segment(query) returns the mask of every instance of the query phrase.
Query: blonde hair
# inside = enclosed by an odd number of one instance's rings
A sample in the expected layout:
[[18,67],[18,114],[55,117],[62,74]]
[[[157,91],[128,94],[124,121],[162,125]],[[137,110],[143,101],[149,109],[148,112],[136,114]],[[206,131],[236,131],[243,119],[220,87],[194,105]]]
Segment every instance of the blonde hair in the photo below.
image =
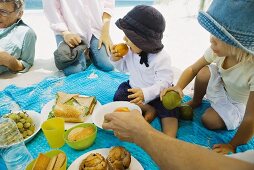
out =
[[229,49],[232,54],[233,55],[237,57],[237,61],[240,62],[254,62],[253,57],[254,59],[254,55],[251,54],[245,51],[244,50],[231,45],[229,45]]

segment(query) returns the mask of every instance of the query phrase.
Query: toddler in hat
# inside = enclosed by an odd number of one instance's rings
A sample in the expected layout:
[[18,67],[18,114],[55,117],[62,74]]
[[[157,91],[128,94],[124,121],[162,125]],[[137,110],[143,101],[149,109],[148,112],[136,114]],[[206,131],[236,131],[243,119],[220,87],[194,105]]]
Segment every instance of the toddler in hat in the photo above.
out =
[[115,67],[122,72],[128,72],[130,75],[129,80],[120,84],[114,96],[114,101],[129,101],[138,104],[141,108],[145,119],[150,122],[155,118],[156,113],[161,120],[163,132],[168,135],[175,137],[176,135],[178,124],[178,119],[179,108],[169,111],[162,106],[159,96],[162,89],[173,86],[173,74],[170,57],[163,49],[163,45],[161,41],[163,37],[163,33],[165,29],[165,20],[161,13],[153,7],[144,5],[140,5],[135,7],[130,11],[122,19],[118,19],[116,23],[117,27],[121,29],[125,33],[124,40],[129,48],[128,52],[123,58],[113,46],[111,59]]
[[254,100],[254,64],[253,60],[254,54],[254,1],[240,0],[214,0],[209,8],[207,12],[200,12],[198,18],[199,23],[208,31],[211,33],[210,41],[211,45],[200,59],[186,69],[182,74],[175,87],[165,89],[161,94],[162,97],[167,91],[174,90],[183,95],[182,91],[196,76],[194,88],[194,95],[192,100],[187,103],[194,109],[201,104],[203,96],[206,94],[206,98],[210,101],[211,105],[204,113],[201,120],[205,127],[211,130],[224,129],[231,130],[238,129],[236,134],[230,142],[226,144],[216,144],[212,147],[216,152],[226,154],[230,152],[235,152],[237,146],[245,144],[251,139],[254,133],[254,108],[253,104]]

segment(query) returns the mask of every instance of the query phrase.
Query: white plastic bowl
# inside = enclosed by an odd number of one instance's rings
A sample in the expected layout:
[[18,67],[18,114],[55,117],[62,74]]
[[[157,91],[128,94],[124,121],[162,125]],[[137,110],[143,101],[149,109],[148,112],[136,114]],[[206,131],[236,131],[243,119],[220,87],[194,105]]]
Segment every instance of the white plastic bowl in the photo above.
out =
[[138,110],[142,115],[142,112],[139,106],[135,104],[125,101],[116,101],[114,102],[113,102],[103,105],[97,109],[96,109],[92,115],[92,120],[94,124],[98,127],[102,129],[102,125],[104,121],[104,115],[108,113],[111,113],[117,109],[117,108],[122,107],[127,107],[130,111],[135,109]]

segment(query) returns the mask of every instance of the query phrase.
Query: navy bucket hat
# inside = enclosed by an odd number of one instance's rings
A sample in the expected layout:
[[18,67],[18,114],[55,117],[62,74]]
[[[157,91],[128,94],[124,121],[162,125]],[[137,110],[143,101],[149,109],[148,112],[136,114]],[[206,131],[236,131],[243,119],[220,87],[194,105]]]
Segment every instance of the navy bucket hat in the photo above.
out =
[[198,19],[199,23],[208,31],[213,35],[226,43],[242,49],[248,53],[254,55],[254,0],[213,0],[207,12],[199,12]]
[[123,30],[123,31],[128,38],[139,48],[143,51],[147,53],[156,53],[162,50],[164,46],[163,45],[161,41],[163,37],[163,33],[165,29],[165,20],[161,13],[156,9],[153,7],[145,5],[139,5],[135,7],[125,15],[122,19],[118,19],[115,24],[116,24],[119,29]]

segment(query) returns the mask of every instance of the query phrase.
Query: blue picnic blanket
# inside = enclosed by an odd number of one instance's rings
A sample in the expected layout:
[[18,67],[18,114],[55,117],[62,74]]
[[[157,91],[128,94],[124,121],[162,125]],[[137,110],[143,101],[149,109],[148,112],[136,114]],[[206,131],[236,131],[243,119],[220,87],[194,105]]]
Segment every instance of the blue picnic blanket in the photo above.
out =
[[[55,95],[59,90],[67,93],[78,93],[84,95],[94,96],[103,104],[112,102],[113,96],[119,85],[121,82],[128,80],[128,75],[114,71],[110,72],[104,72],[97,69],[92,65],[85,71],[66,77],[52,77],[44,79],[42,82],[25,88],[16,87],[15,85],[11,85],[0,92],[0,116],[12,110],[16,110],[20,109],[25,110],[34,110],[40,113],[43,106],[51,100],[55,98]],[[200,117],[210,105],[208,101],[203,101],[202,105],[194,111],[195,115],[193,121],[180,121],[180,126],[178,131],[177,138],[184,141],[204,146],[210,148],[217,143],[226,143],[230,141],[236,132],[237,131],[224,131],[226,130],[212,131],[208,130],[201,125]],[[68,160],[68,166],[81,155],[92,150],[102,148],[107,148],[120,145],[125,147],[142,165],[145,170],[155,170],[159,169],[155,162],[152,159],[145,151],[138,146],[134,144],[118,140],[112,133],[99,129],[95,143],[87,149],[82,151],[77,151],[72,149],[65,144],[61,149],[67,154]],[[28,149],[34,158],[37,157],[40,152],[46,152],[51,150],[41,130],[30,143],[26,144]],[[254,149],[254,138],[248,144],[237,147],[237,152],[242,152],[250,149]],[[161,130],[160,122],[159,119],[155,119],[151,124],[156,129]],[[183,102],[190,100],[191,98],[185,95]],[[5,169],[1,160],[0,161],[0,170]]]

